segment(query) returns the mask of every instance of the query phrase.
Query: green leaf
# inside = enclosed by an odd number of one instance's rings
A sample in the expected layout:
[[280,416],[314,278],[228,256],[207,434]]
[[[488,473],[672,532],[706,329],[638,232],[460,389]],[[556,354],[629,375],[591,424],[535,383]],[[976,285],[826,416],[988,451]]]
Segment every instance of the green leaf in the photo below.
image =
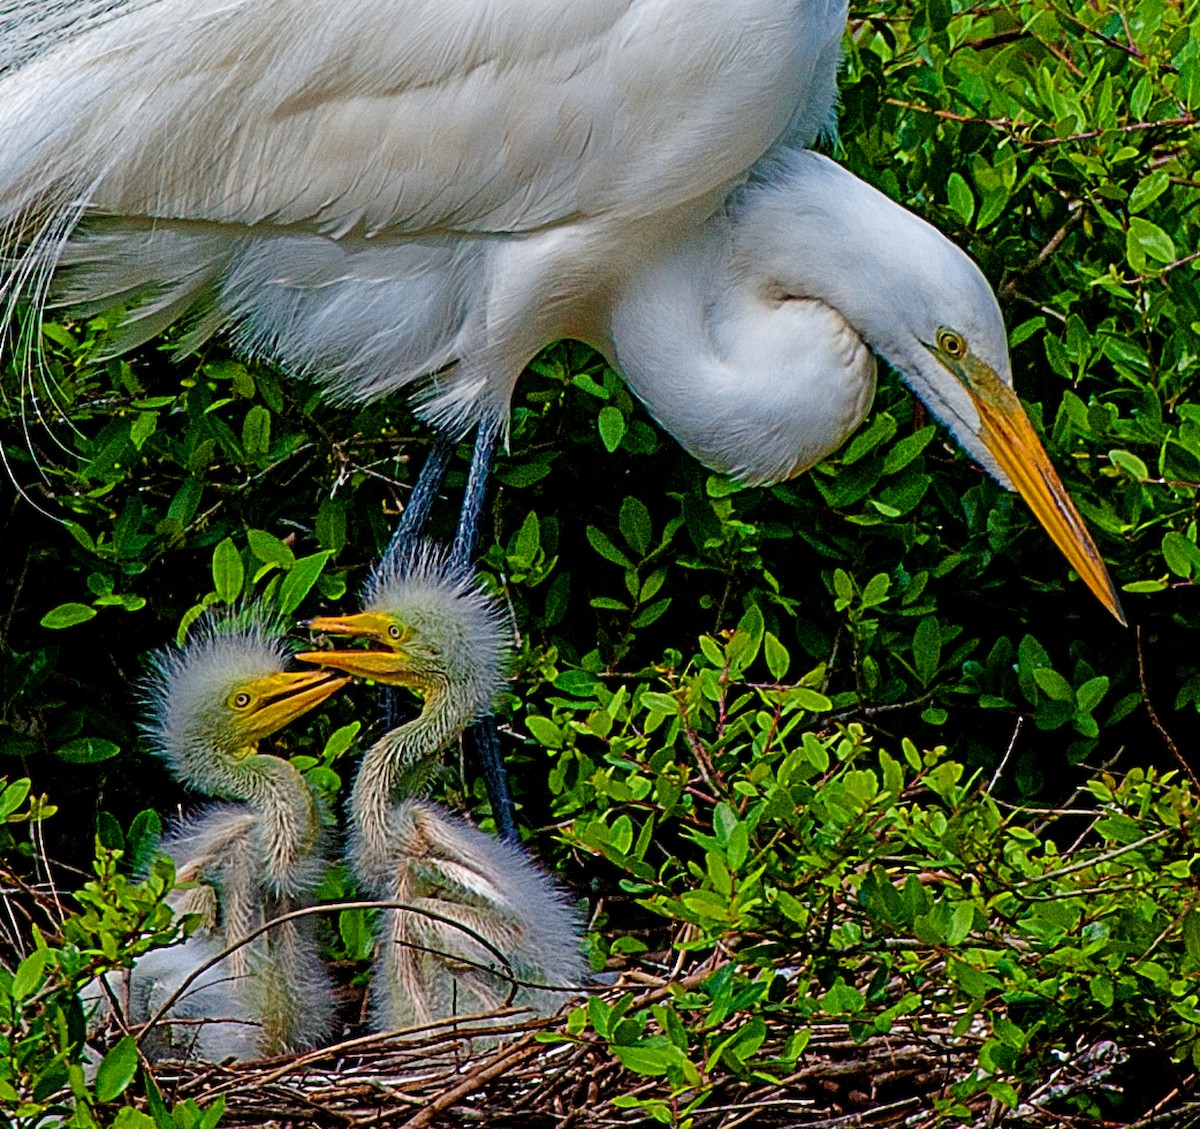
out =
[[947,942],[953,946],[959,946],[967,938],[974,921],[974,905],[969,902],[964,902],[955,907],[947,934]]
[[71,764],[95,764],[112,759],[120,753],[120,746],[106,739],[91,737],[81,737],[69,741],[57,748],[54,752],[59,759]]
[[145,872],[153,857],[163,833],[163,823],[157,812],[151,809],[144,809],[134,817],[125,836],[125,847],[127,863],[131,872],[137,874]]
[[829,712],[833,707],[833,703],[828,697],[807,687],[796,687],[787,691],[787,702],[805,710],[816,713]]
[[215,589],[220,600],[226,604],[233,604],[241,594],[244,581],[244,569],[241,557],[231,538],[227,538],[218,544],[213,554],[212,571]]
[[68,602],[60,605],[45,614],[40,621],[41,626],[49,629],[58,630],[74,626],[89,621],[98,614],[95,608],[76,602]]
[[676,1048],[664,1046],[663,1047],[627,1046],[610,1045],[609,1049],[625,1068],[637,1074],[654,1077],[665,1075],[670,1067],[678,1061],[679,1053]]
[[641,556],[645,556],[649,550],[653,535],[650,514],[644,503],[633,497],[626,497],[622,503],[619,519],[619,527],[622,535],[629,546]]
[[375,946],[375,932],[367,912],[361,909],[342,910],[338,916],[338,932],[351,959],[364,960],[369,958]]
[[361,722],[356,721],[340,727],[329,736],[322,751],[322,759],[327,762],[331,762],[344,754],[351,746],[361,728]]
[[242,445],[247,458],[254,460],[264,460],[269,452],[271,429],[271,415],[268,409],[260,405],[255,405],[247,412],[242,428]]
[[1175,246],[1169,235],[1160,227],[1140,217],[1131,218],[1127,242],[1127,257],[1135,269],[1141,270],[1142,255],[1166,264],[1173,262],[1177,256]]
[[585,670],[577,669],[571,669],[562,672],[555,679],[553,683],[555,689],[578,697],[589,698],[594,695],[597,684],[595,676]]
[[1135,594],[1150,594],[1164,591],[1168,586],[1167,579],[1152,579],[1127,583],[1121,586],[1122,591]]
[[561,749],[563,745],[563,733],[550,719],[536,715],[532,715],[526,718],[526,727],[537,742],[544,747],[554,749]]
[[671,597],[666,597],[649,605],[638,613],[633,620],[632,626],[638,629],[648,626],[657,621],[667,610],[671,602]]
[[598,418],[598,428],[604,446],[610,453],[615,452],[620,445],[627,428],[625,417],[619,408],[611,405],[607,405],[601,409]]
[[117,1112],[117,1117],[113,1120],[111,1129],[178,1129],[174,1119],[164,1123],[157,1122],[154,1118],[130,1106],[126,1106]]
[[157,427],[158,419],[157,414],[153,412],[141,412],[135,418],[131,428],[130,437],[135,448],[140,451],[146,442],[154,433]]
[[181,484],[168,508],[167,516],[174,521],[182,528],[186,528],[194,517],[203,495],[203,483],[199,477],[192,475]]
[[891,584],[891,579],[888,575],[882,573],[874,575],[862,592],[862,607],[866,609],[879,605],[886,601]]
[[963,224],[969,225],[975,211],[975,199],[966,181],[956,170],[950,174],[947,180],[947,189],[948,199],[951,207]]
[[291,549],[282,541],[268,533],[257,529],[248,529],[247,538],[251,551],[256,558],[263,563],[276,565],[286,570],[291,569],[295,563],[295,557]]
[[20,808],[30,794],[31,788],[31,779],[26,777],[14,781],[6,785],[0,780],[0,822],[4,822]]
[[95,1080],[95,1089],[97,1100],[102,1103],[113,1101],[125,1091],[135,1076],[139,1062],[138,1050],[136,1039],[126,1034],[104,1058],[97,1070]]
[[1149,472],[1145,463],[1139,458],[1128,451],[1120,450],[1111,450],[1108,454],[1113,464],[1134,480],[1139,482],[1146,481],[1149,477]]
[[586,530],[586,535],[590,544],[605,559],[627,569],[634,569],[633,562],[609,540],[606,534],[596,527],[589,525]]
[[1185,915],[1182,930],[1185,947],[1188,955],[1194,963],[1200,965],[1200,912],[1193,908]]
[[774,634],[767,632],[764,637],[764,656],[769,671],[773,679],[778,682],[782,680],[786,674],[790,665],[790,655],[785,646],[778,640]]
[[281,613],[285,616],[290,616],[295,612],[315,584],[326,564],[333,555],[327,549],[298,560],[292,568],[284,577],[279,589],[278,604]]
[[1069,682],[1060,674],[1049,668],[1033,670],[1033,678],[1040,689],[1053,700],[1070,702],[1074,700],[1074,694]]
[[1076,693],[1076,700],[1077,708],[1081,713],[1090,714],[1096,707],[1108,691],[1110,683],[1108,676],[1097,676],[1084,683]]
[[913,642],[914,667],[923,686],[928,686],[935,676],[940,665],[941,645],[941,630],[936,616],[929,616],[921,620],[914,633]]
[[1127,207],[1131,215],[1143,211],[1170,187],[1170,179],[1167,173],[1160,170],[1152,173],[1137,184],[1130,196]]
[[40,948],[21,961],[13,978],[9,990],[14,1000],[24,1000],[35,992],[42,982],[47,964],[52,953],[46,948]]
[[1014,349],[1037,333],[1045,329],[1047,323],[1046,318],[1040,316],[1026,320],[1012,330],[1009,336],[1010,349]]
[[1162,540],[1162,553],[1167,564],[1173,573],[1184,578],[1189,578],[1200,571],[1200,551],[1194,542],[1180,533],[1172,531],[1165,534]]
[[931,424],[897,441],[884,457],[883,466],[883,474],[888,475],[895,474],[906,467],[922,453],[935,436],[936,430]]

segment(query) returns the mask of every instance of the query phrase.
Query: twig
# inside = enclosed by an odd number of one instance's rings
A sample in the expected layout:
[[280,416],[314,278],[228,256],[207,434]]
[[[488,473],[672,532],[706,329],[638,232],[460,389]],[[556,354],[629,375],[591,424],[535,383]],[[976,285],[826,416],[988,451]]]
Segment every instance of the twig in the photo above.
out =
[[1088,869],[1130,853],[1175,833],[1175,829],[1167,828],[1110,851],[1012,884],[1013,889],[1020,889]]
[[1005,753],[995,771],[985,791],[989,797],[1002,774],[1015,748],[1024,722],[1024,715],[1019,714],[1011,737]]
[[542,1048],[528,1037],[514,1048],[498,1055],[489,1063],[484,1064],[469,1073],[466,1079],[456,1087],[443,1093],[418,1114],[404,1123],[401,1129],[423,1129],[431,1124],[433,1118],[492,1079],[504,1073],[534,1055]]
[[1168,748],[1194,786],[1200,791],[1200,779],[1188,763],[1165,727],[1160,720],[1153,706],[1150,696],[1146,674],[1142,641],[1142,629],[1139,623],[1136,632],[1136,643],[1139,679],[1144,703],[1153,726],[1163,739]]

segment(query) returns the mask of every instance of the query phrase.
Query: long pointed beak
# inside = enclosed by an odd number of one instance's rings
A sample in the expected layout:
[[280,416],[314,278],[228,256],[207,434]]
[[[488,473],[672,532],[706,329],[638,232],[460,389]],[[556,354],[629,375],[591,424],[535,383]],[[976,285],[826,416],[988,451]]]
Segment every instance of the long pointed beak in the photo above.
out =
[[330,671],[299,671],[274,674],[257,681],[246,688],[260,703],[248,720],[256,733],[261,736],[267,736],[317,706],[350,681],[348,677],[338,675]]
[[359,650],[303,652],[294,657],[300,661],[343,671],[350,675],[383,683],[398,685],[411,685],[411,676],[407,670],[408,657],[401,652]]
[[382,626],[378,617],[367,611],[341,616],[319,616],[305,621],[301,621],[301,625],[319,633],[355,637],[373,637],[378,635]]
[[318,617],[304,623],[312,630],[327,634],[366,639],[382,643],[385,649],[304,652],[295,656],[298,660],[343,671],[356,677],[390,685],[413,686],[416,682],[411,667],[411,657],[396,643],[384,643],[389,621],[372,612],[362,612],[350,615]]
[[1123,626],[1127,624],[1120,601],[1102,558],[1084,522],[1063,486],[1014,391],[987,366],[978,361],[968,362],[969,370],[964,384],[979,412],[981,422],[980,439],[1007,475],[1064,556],[1100,601]]

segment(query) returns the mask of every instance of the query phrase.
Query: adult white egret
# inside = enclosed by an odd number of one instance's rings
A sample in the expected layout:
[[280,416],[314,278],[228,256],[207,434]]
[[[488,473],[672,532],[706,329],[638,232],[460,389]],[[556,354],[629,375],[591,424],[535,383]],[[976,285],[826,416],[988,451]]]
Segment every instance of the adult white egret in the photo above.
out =
[[[521,368],[548,341],[577,337],[603,350],[664,427],[709,466],[764,484],[798,472],[837,447],[858,425],[872,400],[872,351],[892,364],[973,457],[1004,485],[1019,490],[1081,577],[1118,619],[1121,607],[1100,556],[1012,391],[1006,337],[996,300],[978,268],[937,231],[824,158],[796,150],[831,125],[845,0],[278,0],[60,0],[40,25],[28,0],[0,0],[17,45],[0,84],[0,255],[13,263],[2,289],[11,315],[21,296],[82,311],[125,308],[113,352],[148,341],[170,324],[186,319],[185,351],[224,327],[242,349],[323,381],[334,396],[369,401],[417,385],[421,413],[452,435],[479,428],[455,556],[469,559],[491,457]],[[399,556],[413,546],[447,457],[443,447],[428,462],[400,529]],[[493,794],[502,827],[512,821],[504,797]]]
[[474,720],[487,714],[500,687],[512,633],[504,617],[466,570],[425,549],[404,567],[387,558],[371,579],[360,614],[314,618],[309,624],[314,630],[366,640],[369,649],[302,653],[299,659],[414,691],[424,700],[418,717],[387,732],[365,754],[352,789],[349,852],[354,871],[372,896],[411,905],[413,910],[391,909],[382,913],[373,985],[373,1023],[380,1031],[410,1027],[458,1014],[496,1009],[509,997],[511,984],[495,957],[501,953],[519,983],[512,1000],[545,1015],[554,1012],[584,976],[580,923],[564,895],[519,846],[497,840],[421,797],[436,768],[438,754]]
[[[184,945],[151,951],[139,960],[128,977],[127,1017],[135,1024],[151,1019],[193,971],[233,943],[281,914],[310,902],[324,866],[317,853],[321,828],[316,802],[301,774],[285,759],[257,752],[258,743],[329,697],[350,679],[325,672],[283,670],[289,653],[276,626],[250,614],[199,629],[185,647],[157,655],[147,689],[150,743],[180,781],[200,791],[240,802],[209,806],[169,837],[162,848],[175,861],[178,888],[169,899],[177,914],[199,914],[199,926]],[[331,1030],[333,1010],[329,986],[310,931],[299,921],[280,924],[223,959],[192,984],[142,1043],[149,1057],[195,1057],[215,1061],[261,1057],[317,1045]]]

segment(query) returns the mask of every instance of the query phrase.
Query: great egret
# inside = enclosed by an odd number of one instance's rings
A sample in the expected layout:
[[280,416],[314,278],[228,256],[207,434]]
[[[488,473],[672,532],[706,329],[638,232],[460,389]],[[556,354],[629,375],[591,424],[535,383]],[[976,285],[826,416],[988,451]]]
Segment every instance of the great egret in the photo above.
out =
[[498,969],[496,953],[502,954],[520,983],[513,1001],[543,1014],[553,1013],[584,976],[579,920],[560,891],[519,846],[494,839],[421,797],[437,766],[437,755],[475,719],[488,713],[500,687],[511,633],[502,615],[475,583],[471,572],[426,549],[404,566],[386,559],[370,581],[360,614],[314,618],[308,625],[314,630],[366,640],[371,649],[305,652],[297,658],[357,676],[411,689],[424,700],[418,717],[385,733],[365,754],[352,789],[349,853],[355,872],[373,897],[411,904],[415,910],[391,909],[382,914],[373,986],[375,1027],[384,1030],[416,1026],[453,1015],[497,1009],[509,995],[510,983]]
[[[157,655],[147,689],[150,743],[180,781],[205,793],[241,802],[211,806],[175,832],[162,848],[176,863],[177,889],[170,900],[177,914],[199,914],[199,927],[184,945],[151,951],[139,960],[128,977],[128,1018],[136,1024],[151,1019],[194,969],[271,919],[310,901],[324,866],[316,854],[321,826],[316,802],[300,773],[285,759],[257,752],[258,743],[329,697],[350,679],[327,672],[285,672],[289,652],[271,622],[248,614],[201,628],[184,648]],[[212,1060],[256,1058],[319,1045],[331,1029],[333,1013],[330,990],[310,932],[294,920],[275,926],[201,975],[142,1042],[149,1057],[195,1057]]]
[[[0,255],[14,264],[2,289],[10,314],[21,296],[82,311],[126,309],[111,350],[130,349],[185,319],[184,351],[227,327],[239,348],[323,381],[333,396],[363,401],[418,385],[420,412],[451,436],[477,426],[475,462],[457,540],[460,561],[473,545],[488,470],[521,368],[548,342],[571,336],[599,347],[661,423],[705,464],[758,483],[800,472],[852,434],[872,401],[872,351],[891,363],[970,454],[1006,487],[1019,490],[1082,579],[1119,620],[1120,605],[1101,558],[1013,393],[1005,332],[995,297],[976,266],[937,231],[821,156],[798,150],[831,125],[845,0],[409,0],[315,3],[292,0],[58,0],[39,24],[36,2],[0,0],[16,45],[0,86]],[[446,458],[444,448],[423,471],[396,556],[411,551]],[[512,814],[496,791],[497,820],[507,829]]]

